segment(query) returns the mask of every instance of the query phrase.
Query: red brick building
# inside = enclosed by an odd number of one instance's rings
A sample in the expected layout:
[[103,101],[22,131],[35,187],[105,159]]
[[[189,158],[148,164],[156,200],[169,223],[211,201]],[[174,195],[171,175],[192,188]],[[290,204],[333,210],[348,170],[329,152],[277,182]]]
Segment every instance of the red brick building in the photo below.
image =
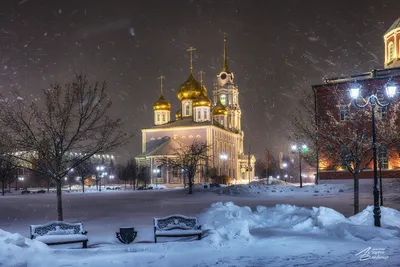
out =
[[[396,94],[400,94],[400,19],[399,17],[393,24],[384,35],[385,51],[385,58],[384,69],[379,69],[364,73],[345,76],[335,78],[325,79],[323,84],[313,85],[312,88],[314,93],[316,118],[319,120],[327,120],[332,119],[326,113],[333,114],[335,121],[344,125],[347,123],[350,113],[356,109],[351,103],[349,92],[350,87],[355,85],[360,86],[364,96],[375,94],[379,97],[383,95],[387,84],[395,84],[398,90]],[[335,179],[352,178],[350,173],[342,168],[338,167],[321,155],[322,151],[320,153],[318,170],[320,179]],[[391,151],[387,151],[380,154],[382,165],[382,177],[392,178],[393,177],[400,178],[400,153],[391,153]],[[400,112],[400,110],[390,107],[377,107],[376,114],[378,119],[386,119],[393,112]],[[364,171],[360,173],[360,178],[373,178],[373,168],[372,163]],[[396,101],[399,101],[399,96]]]

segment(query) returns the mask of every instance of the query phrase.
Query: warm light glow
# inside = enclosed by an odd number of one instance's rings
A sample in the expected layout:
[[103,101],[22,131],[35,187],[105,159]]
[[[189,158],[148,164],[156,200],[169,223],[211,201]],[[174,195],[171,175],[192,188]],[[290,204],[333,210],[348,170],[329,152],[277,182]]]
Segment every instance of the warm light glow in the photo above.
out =
[[286,168],[288,166],[286,162],[285,161],[282,165],[283,168]]
[[229,159],[228,158],[227,154],[221,154],[220,157],[220,159],[225,160]]
[[393,85],[387,85],[386,88],[386,93],[389,98],[390,98],[394,97],[397,91],[397,86]]
[[350,97],[353,99],[357,99],[359,96],[360,88],[358,87],[354,87],[350,88]]
[[297,150],[297,146],[296,145],[292,145],[292,150],[295,151]]

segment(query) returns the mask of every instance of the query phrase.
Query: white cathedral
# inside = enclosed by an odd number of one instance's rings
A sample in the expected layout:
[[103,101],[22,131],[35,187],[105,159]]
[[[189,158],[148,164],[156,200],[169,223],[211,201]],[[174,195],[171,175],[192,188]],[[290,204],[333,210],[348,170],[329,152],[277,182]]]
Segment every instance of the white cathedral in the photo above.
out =
[[[210,161],[206,164],[211,168],[215,168],[219,176],[227,178],[221,182],[234,184],[247,183],[254,178],[255,155],[245,154],[243,143],[244,139],[244,134],[241,128],[241,111],[239,103],[239,90],[234,81],[234,74],[229,71],[226,44],[226,38],[224,38],[224,56],[222,69],[215,79],[212,94],[212,101],[207,94],[207,90],[203,84],[201,71],[200,82],[196,80],[193,74],[192,53],[195,49],[188,49],[191,56],[189,78],[178,88],[177,95],[181,105],[175,115],[175,120],[171,120],[171,104],[162,94],[162,75],[161,78],[161,94],[159,98],[154,104],[154,126],[142,130],[142,153],[135,158],[138,166],[148,166],[152,183],[170,186],[178,186],[184,183],[184,174],[177,170],[170,170],[159,163],[158,159],[168,156],[173,156],[176,150],[181,148],[182,144],[189,144],[196,140],[206,143],[210,148],[208,152]],[[193,182],[198,183],[210,181],[209,177],[205,177],[206,171],[200,166]]]

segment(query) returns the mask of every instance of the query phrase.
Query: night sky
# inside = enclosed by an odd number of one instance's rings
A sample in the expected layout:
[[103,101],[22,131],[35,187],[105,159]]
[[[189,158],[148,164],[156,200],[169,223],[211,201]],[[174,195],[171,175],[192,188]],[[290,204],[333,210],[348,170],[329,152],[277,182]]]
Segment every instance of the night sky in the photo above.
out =
[[0,92],[4,94],[18,90],[28,98],[39,99],[40,91],[56,81],[65,82],[75,72],[87,72],[91,79],[108,82],[108,89],[113,101],[112,115],[125,119],[126,130],[135,132],[136,136],[130,144],[116,151],[125,159],[140,154],[141,144],[140,129],[151,126],[153,122],[152,106],[159,96],[157,76],[165,75],[165,96],[172,102],[174,115],[179,103],[176,94],[179,85],[187,79],[189,72],[189,55],[185,50],[190,46],[196,47],[194,72],[205,71],[205,84],[210,95],[214,76],[221,70],[223,37],[225,31],[228,36],[229,69],[234,72],[240,93],[239,98],[242,111],[242,126],[245,132],[245,146],[253,145],[252,152],[264,159],[265,148],[272,149],[276,157],[278,152],[288,148],[287,133],[296,100],[304,89],[311,89],[311,84],[320,84],[324,77],[369,71],[375,68],[382,68],[384,55],[383,34],[400,15],[400,1],[358,1],[354,0],[284,1],[197,1],[193,0],[125,1],[82,1],[30,0],[8,1],[2,0],[0,6]]

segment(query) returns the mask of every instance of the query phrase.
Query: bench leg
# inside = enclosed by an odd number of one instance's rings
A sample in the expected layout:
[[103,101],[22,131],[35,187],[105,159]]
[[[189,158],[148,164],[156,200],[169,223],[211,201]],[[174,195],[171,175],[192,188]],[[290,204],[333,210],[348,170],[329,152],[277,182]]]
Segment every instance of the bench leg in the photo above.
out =
[[157,238],[158,237],[154,236],[154,242],[157,243]]
[[89,241],[83,241],[83,248],[87,248],[87,242]]
[[198,240],[201,240],[202,234],[199,234],[198,236]]

